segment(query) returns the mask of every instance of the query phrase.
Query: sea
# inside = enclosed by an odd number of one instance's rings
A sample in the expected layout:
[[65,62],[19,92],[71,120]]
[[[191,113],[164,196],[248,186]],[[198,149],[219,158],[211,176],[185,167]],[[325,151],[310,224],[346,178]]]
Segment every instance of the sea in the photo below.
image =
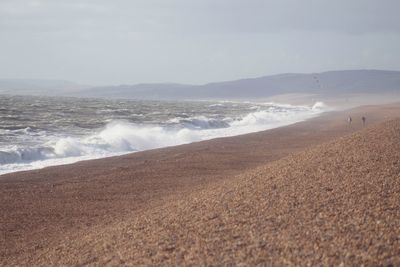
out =
[[323,103],[318,101],[313,106],[294,105],[264,102],[226,101],[152,101],[78,98],[0,95],[0,174],[41,168],[50,166],[73,163],[78,161],[108,157],[141,151],[207,140],[215,138],[232,136],[261,131],[295,123],[317,116],[329,108]]

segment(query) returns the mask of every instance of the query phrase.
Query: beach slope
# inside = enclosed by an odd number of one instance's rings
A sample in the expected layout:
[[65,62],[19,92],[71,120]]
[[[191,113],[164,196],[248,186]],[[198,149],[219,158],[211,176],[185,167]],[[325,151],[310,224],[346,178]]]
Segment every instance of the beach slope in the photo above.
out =
[[111,265],[135,265],[142,264],[169,265],[184,264],[203,265],[234,264],[317,265],[321,263],[355,265],[400,264],[400,124],[398,119],[378,122],[398,116],[399,105],[367,107],[350,111],[356,117],[367,113],[371,126],[364,128],[359,123],[349,127],[344,122],[344,113],[327,114],[309,121],[265,132],[140,153],[119,157],[2,176],[0,180],[2,220],[1,263],[5,265],[84,265],[88,264]]

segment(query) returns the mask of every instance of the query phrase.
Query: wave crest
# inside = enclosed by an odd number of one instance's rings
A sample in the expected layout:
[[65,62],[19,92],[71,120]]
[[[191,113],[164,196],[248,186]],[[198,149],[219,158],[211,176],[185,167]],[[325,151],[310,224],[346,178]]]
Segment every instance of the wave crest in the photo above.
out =
[[[231,136],[264,130],[300,121],[309,118],[326,110],[327,106],[322,102],[317,102],[311,107],[283,105],[276,105],[266,104],[258,110],[236,119],[228,118],[219,119],[202,116],[186,118],[176,118],[163,125],[150,125],[129,123],[124,121],[114,121],[107,124],[102,130],[89,136],[79,137],[54,137],[40,147],[24,148],[14,146],[6,150],[0,151],[0,173],[4,173],[11,168],[2,166],[9,165],[28,164],[33,167],[35,162],[58,159],[76,158],[76,160],[104,157],[125,153],[152,149],[189,143],[219,137]],[[40,166],[55,165],[42,162]]]

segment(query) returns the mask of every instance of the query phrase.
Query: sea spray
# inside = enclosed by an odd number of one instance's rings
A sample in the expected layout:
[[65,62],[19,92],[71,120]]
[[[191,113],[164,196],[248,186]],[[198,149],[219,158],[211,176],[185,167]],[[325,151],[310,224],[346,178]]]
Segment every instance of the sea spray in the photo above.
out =
[[31,118],[16,115],[14,124],[9,121],[8,129],[0,129],[0,173],[39,168],[47,166],[70,163],[82,160],[113,156],[133,152],[190,143],[220,137],[232,136],[269,129],[301,121],[312,117],[328,109],[323,102],[317,102],[312,106],[299,106],[273,103],[227,102],[209,103],[197,102],[183,103],[165,102],[126,101],[121,103],[107,102],[105,106],[105,100],[93,100],[92,108],[88,110],[88,99],[84,102],[62,100],[64,109],[75,107],[73,114],[65,115],[67,111],[57,107],[58,102],[46,101],[46,106],[54,107],[58,112],[40,109],[40,103],[35,106],[41,110],[39,115],[33,109]]

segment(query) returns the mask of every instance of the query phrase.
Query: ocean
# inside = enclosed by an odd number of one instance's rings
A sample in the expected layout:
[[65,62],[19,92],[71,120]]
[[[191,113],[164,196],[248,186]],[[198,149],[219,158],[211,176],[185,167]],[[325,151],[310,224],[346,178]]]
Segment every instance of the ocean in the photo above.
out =
[[83,160],[100,158],[200,141],[220,137],[227,137],[270,129],[298,122],[316,116],[328,108],[320,101],[311,106],[299,106],[273,103],[229,101],[155,101],[119,100],[55,97],[21,96],[0,95],[0,174],[42,168],[48,166],[67,164]]

